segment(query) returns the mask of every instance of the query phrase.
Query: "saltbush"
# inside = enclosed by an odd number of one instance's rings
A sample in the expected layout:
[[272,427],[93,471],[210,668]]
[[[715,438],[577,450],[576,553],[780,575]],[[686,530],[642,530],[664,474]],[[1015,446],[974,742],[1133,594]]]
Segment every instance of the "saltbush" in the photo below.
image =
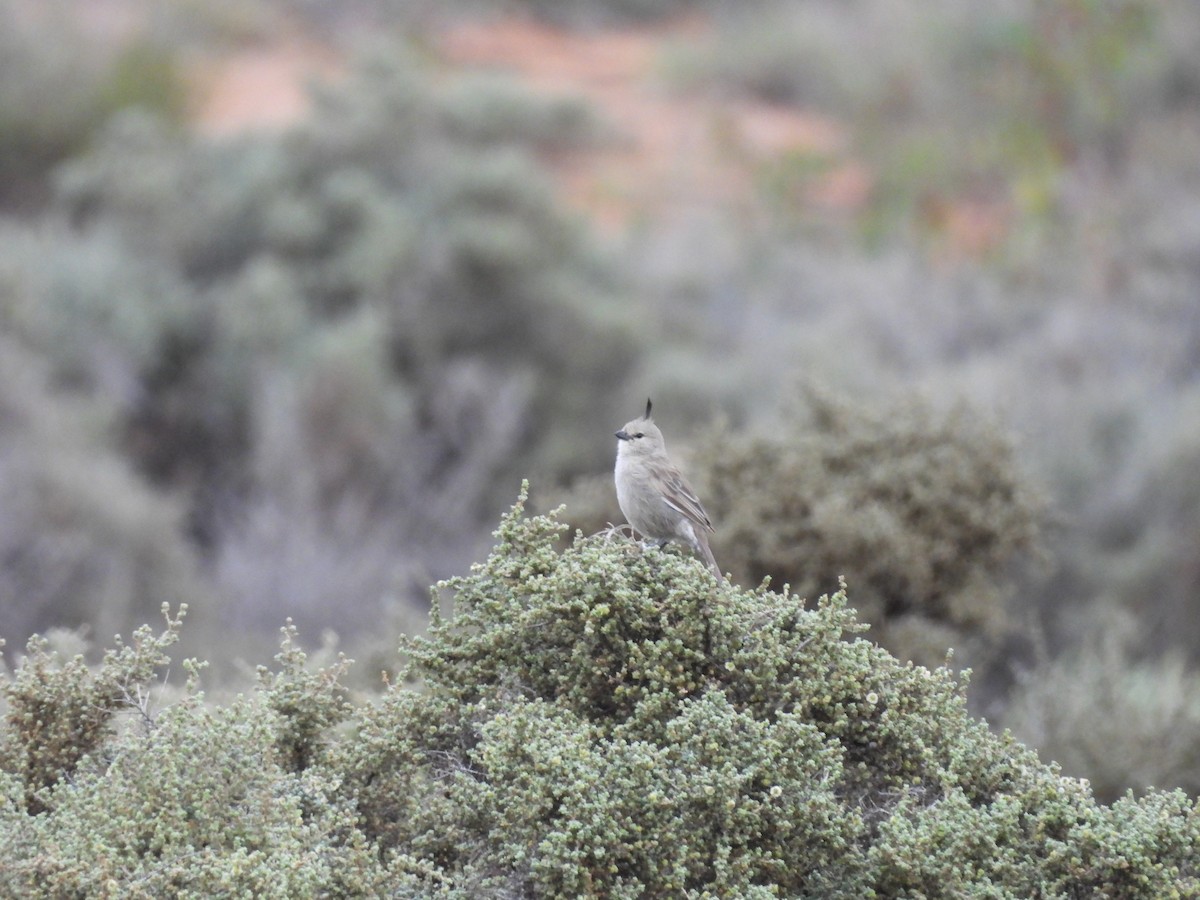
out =
[[[120,114],[94,135],[89,150],[58,170],[53,206],[36,226],[4,225],[6,252],[0,268],[0,329],[44,363],[54,403],[81,394],[109,414],[98,450],[122,458],[138,485],[107,504],[117,510],[144,491],[180,514],[171,526],[156,515],[154,531],[205,568],[215,611],[242,634],[292,617],[307,631],[330,626],[330,598],[340,597],[342,635],[360,631],[394,598],[420,601],[425,585],[471,560],[525,468],[562,474],[592,468],[602,448],[580,453],[573,429],[546,426],[610,412],[638,345],[617,311],[614,272],[595,250],[583,225],[561,207],[536,156],[592,140],[592,121],[580,102],[535,99],[515,87],[474,78],[442,78],[408,46],[393,46],[364,58],[345,82],[316,91],[312,118],[283,131],[218,139],[184,131],[143,111]],[[40,595],[56,577],[22,544],[37,545],[46,529],[37,527],[13,535],[14,551],[35,560],[27,579]],[[81,607],[92,622],[124,628],[145,618],[144,607],[132,619],[109,600]],[[58,622],[39,601],[19,622],[1,623],[10,638]],[[76,516],[85,543],[100,540],[84,516]],[[111,479],[96,479],[92,490],[102,499]],[[112,565],[123,570],[127,557],[116,547]],[[30,439],[34,459],[47,450]]]
[[808,385],[788,404],[771,433],[756,434],[725,428],[697,443],[692,470],[711,515],[719,522],[723,564],[748,584],[769,576],[803,594],[816,594],[840,573],[851,579],[861,617],[882,633],[894,652],[928,664],[944,655],[945,647],[932,646],[947,635],[1000,637],[1013,626],[1005,607],[1015,563],[1032,553],[1038,533],[1040,507],[1002,431],[965,407],[940,413],[913,397],[858,404]]
[[348,768],[365,827],[387,856],[456,896],[903,896],[1148,896],[1198,888],[1193,857],[1200,834],[1190,802],[1180,793],[1125,799],[1110,809],[1097,806],[1086,784],[1063,777],[1009,737],[993,735],[965,711],[964,684],[948,672],[903,664],[864,639],[842,591],[811,606],[791,593],[722,587],[690,556],[647,549],[615,536],[578,537],[566,551],[555,549],[561,527],[550,518],[521,519],[518,508],[501,525],[498,544],[488,562],[442,588],[453,593],[457,612],[407,647],[421,690],[396,685],[368,712],[350,750]]
[[181,697],[160,710],[150,689],[178,626],[177,616],[159,638],[146,629],[94,669],[35,644],[7,682],[0,774],[0,888],[19,896],[298,896],[587,897],[813,896],[1141,897],[1192,896],[1199,890],[1200,815],[1182,792],[1126,796],[1108,808],[1096,803],[1088,787],[966,713],[963,679],[899,661],[863,638],[843,590],[811,604],[788,591],[746,590],[720,583],[690,555],[644,548],[619,535],[579,536],[564,550],[554,516],[524,517],[521,502],[502,521],[493,553],[467,575],[438,585],[456,611],[433,622],[427,637],[405,641],[407,668],[377,699],[353,703],[340,685],[347,661],[314,669],[287,628],[275,670],[262,669],[257,690],[220,705],[199,693],[197,664]]
[[[1025,638],[1021,612],[1012,608],[1014,577],[1034,558],[1043,510],[1004,433],[983,417],[962,406],[941,413],[913,395],[858,401],[806,382],[786,400],[770,428],[719,424],[693,438],[685,467],[717,528],[712,547],[722,568],[742,584],[757,584],[765,578],[808,597],[836,588],[839,574],[849,578],[860,620],[870,625],[872,637],[901,658],[936,666],[952,647],[958,662],[993,675],[992,666],[1004,666],[1007,647]],[[614,503],[611,475],[580,481],[568,495],[568,520],[590,533],[622,518]]]
[[[154,707],[152,684],[180,625],[176,616],[161,636],[141,628],[132,644],[110,653],[94,673],[79,658],[63,659],[36,640],[8,686],[0,844],[7,862],[0,872],[0,888],[7,896],[186,897],[221,896],[271,897],[380,895],[385,878],[375,853],[356,827],[355,810],[337,796],[336,774],[299,763],[290,743],[313,717],[327,725],[344,718],[344,703],[325,690],[337,673],[306,673],[286,633],[279,672],[264,676],[258,693],[220,706],[205,703],[195,684],[196,666],[184,699],[160,711]],[[116,728],[122,710],[130,721]]]
[[0,33],[0,110],[0,206],[33,209],[47,199],[46,183],[55,166],[83,149],[108,118],[118,110],[136,106],[152,110],[175,122],[184,114],[185,87],[181,68],[170,48],[152,36],[100,38],[79,21],[78,11],[69,4],[48,2],[30,10],[14,0],[2,0],[0,14],[6,25]]

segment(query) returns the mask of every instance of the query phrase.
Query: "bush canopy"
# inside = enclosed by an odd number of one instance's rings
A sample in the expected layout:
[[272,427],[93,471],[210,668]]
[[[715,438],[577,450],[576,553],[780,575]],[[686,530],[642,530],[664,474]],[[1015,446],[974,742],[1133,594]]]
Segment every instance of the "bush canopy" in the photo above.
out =
[[100,896],[781,897],[1180,897],[1200,892],[1200,815],[1183,792],[1150,792],[1101,806],[1085,782],[1065,777],[1029,749],[967,715],[964,678],[898,661],[863,637],[844,590],[811,604],[789,592],[717,583],[697,560],[611,535],[577,536],[564,550],[556,515],[525,517],[524,496],[502,522],[489,559],[436,589],[455,614],[435,617],[426,636],[404,640],[405,669],[376,699],[354,702],[340,682],[349,661],[314,666],[286,631],[276,670],[262,669],[257,690],[221,706],[199,693],[196,665],[184,695],[156,712],[149,689],[180,624],[176,615],[160,637],[144,629],[91,668],[36,639],[7,682],[0,817],[0,891],[11,896]]

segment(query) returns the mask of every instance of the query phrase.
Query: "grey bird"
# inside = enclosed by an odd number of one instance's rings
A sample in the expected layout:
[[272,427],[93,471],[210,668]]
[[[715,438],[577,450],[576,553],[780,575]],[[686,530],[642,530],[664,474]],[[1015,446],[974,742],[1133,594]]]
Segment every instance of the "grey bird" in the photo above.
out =
[[631,421],[614,434],[618,439],[615,478],[618,503],[629,524],[641,535],[663,546],[673,540],[680,541],[701,556],[718,579],[724,578],[709,547],[708,536],[714,529],[696,494],[681,472],[668,457],[662,432],[651,419],[651,402],[648,398],[645,414],[640,418]]

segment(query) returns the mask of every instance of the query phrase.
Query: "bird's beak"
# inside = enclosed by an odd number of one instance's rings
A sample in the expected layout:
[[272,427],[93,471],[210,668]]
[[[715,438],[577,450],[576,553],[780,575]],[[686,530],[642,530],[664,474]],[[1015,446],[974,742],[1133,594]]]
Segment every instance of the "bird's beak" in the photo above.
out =
[[631,440],[631,436],[623,429],[615,432],[615,436],[619,439],[625,441]]

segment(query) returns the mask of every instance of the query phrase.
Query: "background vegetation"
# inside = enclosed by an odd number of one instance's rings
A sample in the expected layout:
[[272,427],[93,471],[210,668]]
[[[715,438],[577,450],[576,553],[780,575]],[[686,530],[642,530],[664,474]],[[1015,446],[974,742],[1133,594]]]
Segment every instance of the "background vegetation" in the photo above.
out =
[[[870,637],[903,659],[976,671],[966,702],[1071,774],[1089,778],[1095,798],[1200,784],[1200,10],[1189,1],[462,4],[452,19],[437,4],[113,3],[109,19],[67,1],[0,0],[0,630],[14,664],[27,637],[46,632],[65,661],[50,665],[43,645],[24,656],[51,691],[102,692],[69,708],[138,709],[137,687],[148,683],[158,650],[139,662],[101,662],[93,648],[154,619],[162,603],[189,604],[183,650],[213,665],[153,726],[108,734],[109,712],[6,751],[10,825],[48,806],[63,773],[92,765],[91,801],[104,804],[120,742],[190,741],[207,728],[278,766],[282,782],[251,766],[246,797],[287,796],[309,829],[260,818],[254,841],[279,840],[281,828],[312,863],[336,834],[338,872],[358,886],[397,878],[576,892],[488,841],[493,824],[464,823],[444,847],[395,810],[366,811],[353,778],[441,778],[415,759],[308,765],[309,743],[339,722],[394,736],[386,719],[398,688],[365,712],[317,685],[378,691],[401,634],[423,629],[429,583],[468,570],[524,476],[542,508],[567,499],[566,520],[592,534],[618,519],[609,479],[613,430],[653,398],[673,451],[690,471],[718,525],[717,560],[746,588],[768,577],[802,597],[835,592],[840,575]],[[630,142],[596,106],[569,95],[534,92],[509,75],[467,70],[442,51],[445,28],[509,21],[516,14],[591,35],[683,26],[658,43],[649,79],[677,104],[713,97],[721,109],[766,108],[835,125],[830,144],[749,150],[722,116],[704,126],[747,183],[735,199],[636,207],[620,228],[598,227],[569,195],[562,177],[598,154]],[[221,135],[196,126],[197,76],[212,60],[294,34],[325,36],[339,75],[314,87],[309,111],[290,125]],[[288,616],[310,645],[341,646],[361,665],[310,683],[293,656],[252,700],[212,703],[246,682],[246,663],[261,660]],[[542,728],[599,766],[621,766],[612,722],[580,738],[579,710],[537,707],[535,695],[493,725],[497,749]],[[891,784],[879,819],[844,807],[819,839],[823,854],[880,838],[897,803],[929,805]],[[691,715],[731,721],[748,713],[695,689],[696,711],[663,713],[643,737],[664,753]],[[1096,808],[1092,793],[1061,795],[1105,824],[1142,820],[1178,794]],[[450,694],[431,690],[426,725],[483,729],[493,715],[445,724],[478,672],[464,669]],[[295,679],[304,709],[241,731]],[[36,689],[9,695],[9,739],[31,728]],[[763,859],[719,876],[763,884]],[[984,757],[1008,746],[974,734],[968,743]],[[1049,790],[1043,769],[1009,789]],[[675,874],[641,871],[640,883],[673,884]],[[882,879],[878,859],[846,877]]]

